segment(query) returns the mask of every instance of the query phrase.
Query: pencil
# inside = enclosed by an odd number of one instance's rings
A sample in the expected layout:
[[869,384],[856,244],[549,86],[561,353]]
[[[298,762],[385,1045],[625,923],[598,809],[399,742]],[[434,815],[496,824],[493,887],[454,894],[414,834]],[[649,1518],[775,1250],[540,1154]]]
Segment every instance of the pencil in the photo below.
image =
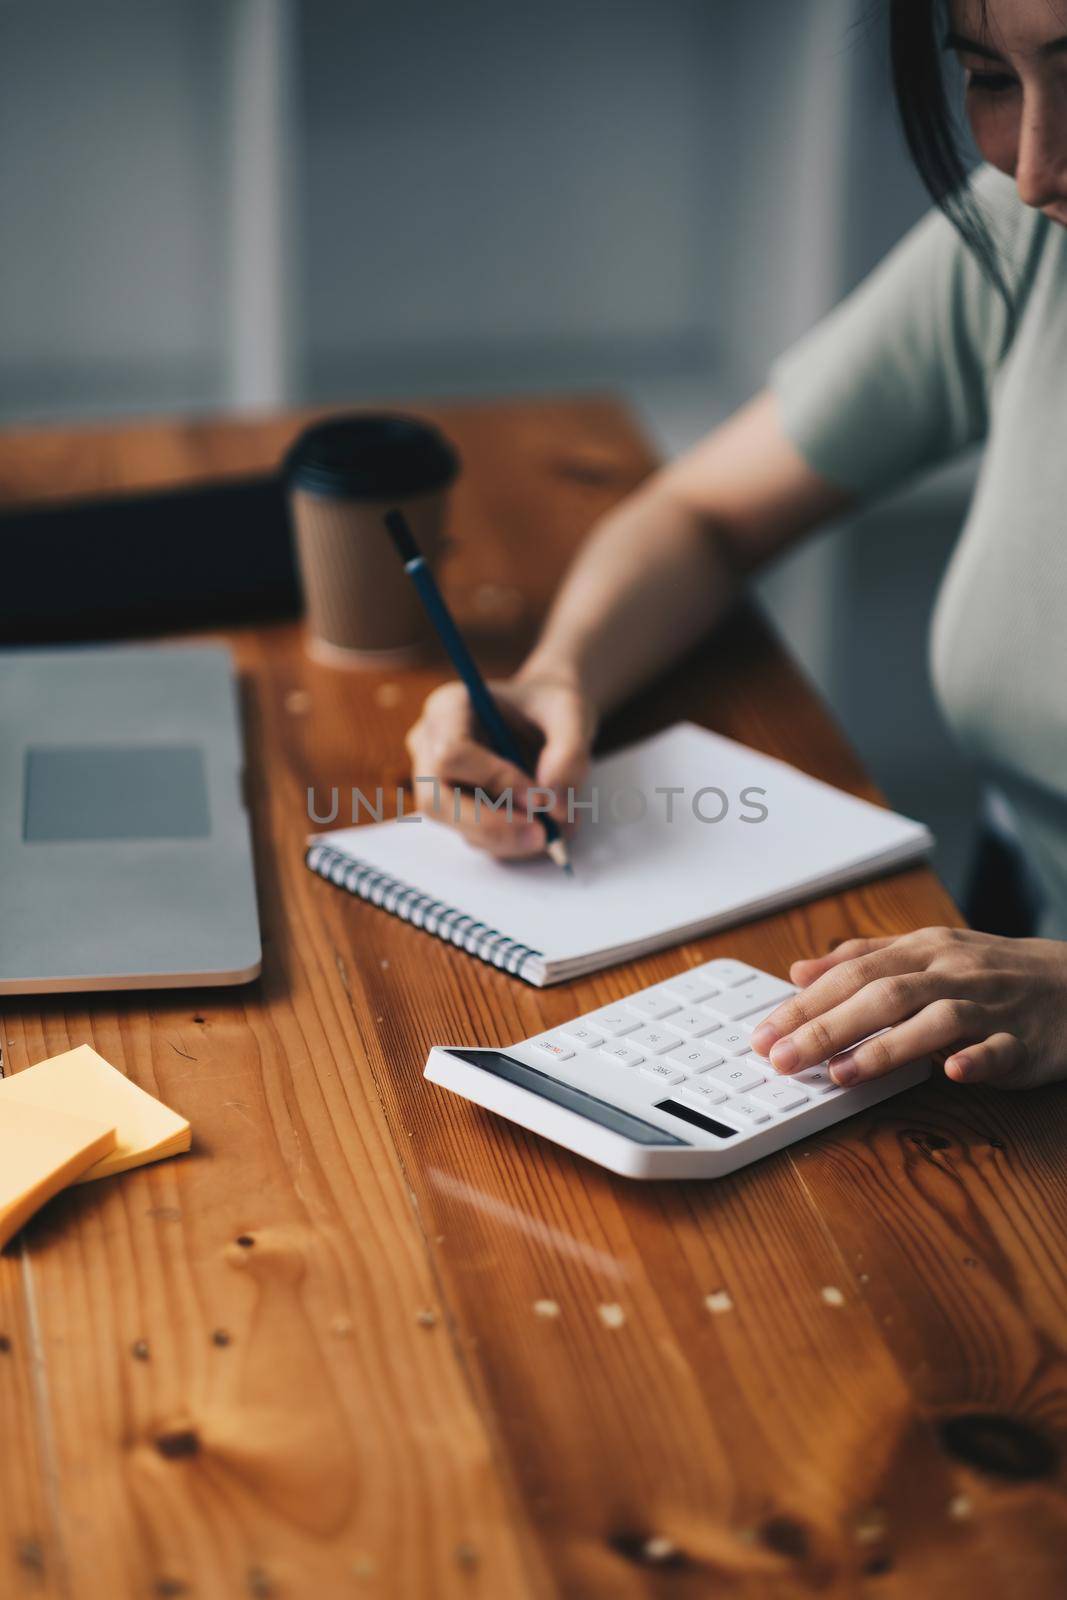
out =
[[[494,752],[533,778],[532,773],[516,738],[497,705],[453,618],[405,517],[398,508],[385,513],[385,525],[403,563],[405,572],[414,584],[428,617],[456,671],[466,688],[474,711]],[[567,847],[554,820],[543,814],[540,819],[545,829],[548,855],[567,873],[572,873]]]

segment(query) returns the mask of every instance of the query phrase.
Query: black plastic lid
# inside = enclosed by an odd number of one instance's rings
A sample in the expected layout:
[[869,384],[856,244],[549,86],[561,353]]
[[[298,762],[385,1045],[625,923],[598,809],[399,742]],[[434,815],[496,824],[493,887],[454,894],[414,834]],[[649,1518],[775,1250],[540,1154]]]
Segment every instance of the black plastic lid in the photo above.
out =
[[296,439],[284,459],[283,474],[290,486],[319,495],[356,499],[398,499],[442,489],[452,482],[459,472],[459,455],[435,426],[416,418],[399,414],[359,412],[339,416],[312,426]]

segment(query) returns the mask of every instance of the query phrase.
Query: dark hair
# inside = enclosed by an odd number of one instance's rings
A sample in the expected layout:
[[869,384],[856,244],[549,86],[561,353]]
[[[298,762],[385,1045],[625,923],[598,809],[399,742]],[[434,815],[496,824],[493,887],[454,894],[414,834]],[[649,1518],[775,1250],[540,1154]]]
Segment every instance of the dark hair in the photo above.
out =
[[934,201],[954,225],[984,271],[1010,307],[1010,297],[992,234],[970,189],[967,166],[961,149],[960,130],[950,103],[943,68],[942,32],[947,22],[945,0],[889,0],[890,55],[893,86],[905,138],[916,169]]

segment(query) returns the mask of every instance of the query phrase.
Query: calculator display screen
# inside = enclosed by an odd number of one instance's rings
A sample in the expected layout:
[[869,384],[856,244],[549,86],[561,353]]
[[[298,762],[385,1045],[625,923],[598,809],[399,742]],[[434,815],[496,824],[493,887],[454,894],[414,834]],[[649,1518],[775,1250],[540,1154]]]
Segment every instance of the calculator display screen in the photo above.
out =
[[535,1068],[497,1050],[451,1048],[450,1054],[556,1104],[640,1145],[686,1147],[685,1141],[585,1091],[562,1082]]

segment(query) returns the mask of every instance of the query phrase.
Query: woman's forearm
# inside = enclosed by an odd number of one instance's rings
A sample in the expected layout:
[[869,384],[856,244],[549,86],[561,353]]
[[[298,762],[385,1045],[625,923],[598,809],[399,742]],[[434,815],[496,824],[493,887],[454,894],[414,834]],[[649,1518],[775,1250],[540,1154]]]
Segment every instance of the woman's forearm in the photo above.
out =
[[542,635],[519,677],[552,674],[571,678],[601,714],[677,659],[726,611],[748,572],[848,504],[848,495],[813,472],[784,433],[775,396],[765,390],[687,453],[655,475],[602,520],[579,553],[553,605]]
[[737,593],[740,580],[728,553],[726,540],[713,522],[678,498],[658,475],[603,518],[585,542],[555,600],[539,640],[519,676],[547,671],[573,676],[600,713],[605,713],[681,656],[716,621]]

